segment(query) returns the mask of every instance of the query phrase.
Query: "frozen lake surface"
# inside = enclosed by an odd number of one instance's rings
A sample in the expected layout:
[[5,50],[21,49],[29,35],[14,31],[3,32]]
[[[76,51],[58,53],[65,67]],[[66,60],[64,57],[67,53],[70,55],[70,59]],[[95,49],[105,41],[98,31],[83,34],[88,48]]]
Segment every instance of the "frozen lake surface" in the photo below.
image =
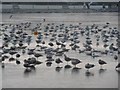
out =
[[[10,63],[6,62],[5,65],[6,65],[4,69],[2,69],[2,87],[5,88],[117,88],[118,86],[118,72],[115,71],[115,66],[117,65],[117,61],[114,60],[113,56],[109,55],[104,55],[100,57],[98,57],[94,59],[91,57],[83,53],[84,54],[79,54],[78,52],[70,50],[67,54],[66,52],[67,56],[76,58],[82,60],[82,63],[76,66],[83,68],[79,70],[67,69],[62,68],[60,71],[56,70],[56,66],[55,62],[51,67],[47,67],[44,61],[46,60],[45,56],[43,57],[39,57],[40,61],[44,62],[43,64],[37,66],[36,69],[29,73],[26,73],[24,68],[22,64],[21,65],[17,65],[13,62],[14,63]],[[38,23],[42,22],[43,23],[43,27],[46,23],[55,23],[56,25],[64,23],[66,25],[72,24],[74,25],[78,25],[78,23],[82,23],[80,27],[84,27],[87,25],[91,25],[95,24],[101,26],[105,25],[107,21],[108,22],[110,23],[110,27],[118,27],[118,14],[116,13],[67,13],[49,13],[44,13],[37,14],[39,13],[19,14],[13,14],[13,16],[10,20],[9,18],[11,14],[4,14],[2,15],[3,23],[10,24],[18,24],[24,22],[32,22],[33,26]],[[85,65],[87,62],[95,64],[95,68],[89,70],[91,74],[88,75],[86,72]],[[100,70],[100,65],[99,67],[98,60],[100,59],[105,60],[108,64],[104,66],[105,70]],[[99,47],[95,47],[95,41],[93,36],[91,36],[92,40],[94,41],[93,43],[93,47],[98,49],[101,50],[103,49],[102,45],[104,44],[102,43],[101,42]],[[20,57],[21,61],[28,57],[29,56],[25,54]],[[84,42],[85,41],[85,37],[80,36],[79,41]],[[64,67],[66,63],[67,62],[63,61],[64,63],[59,65],[63,67]],[[35,42],[33,41],[31,45],[32,47],[35,46]],[[43,21],[44,18],[46,19],[46,22],[44,22]],[[31,31],[27,30],[28,34],[29,33]],[[114,40],[109,43],[115,42],[115,40]],[[63,56],[59,58],[63,59]],[[34,39],[36,36],[32,38]],[[2,40],[0,44],[1,45]]]

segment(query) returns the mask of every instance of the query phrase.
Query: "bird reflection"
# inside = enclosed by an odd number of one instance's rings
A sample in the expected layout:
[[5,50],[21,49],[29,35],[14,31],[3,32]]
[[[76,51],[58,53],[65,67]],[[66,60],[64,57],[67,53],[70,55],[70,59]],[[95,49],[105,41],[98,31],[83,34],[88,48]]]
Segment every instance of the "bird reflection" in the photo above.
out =
[[117,71],[119,75],[120,73],[120,69],[116,69],[116,73]]
[[85,74],[85,76],[90,77],[90,76],[94,76],[94,73],[90,72],[91,71],[86,71]]
[[54,69],[58,72],[60,72],[62,69],[62,67],[57,67]]
[[36,72],[36,68],[34,67],[30,67],[32,68],[27,68],[24,70],[24,74],[26,77],[30,75],[31,74],[35,74]]
[[103,74],[107,69],[99,69],[99,74]]
[[2,69],[6,68],[5,67],[5,63],[2,62]]
[[115,69],[119,74],[120,72],[120,63],[118,63],[118,64],[115,68]]
[[24,74],[27,74],[31,72],[31,69],[25,69],[24,72]]
[[72,74],[75,74],[73,73],[78,74],[81,68],[74,67],[72,70]]

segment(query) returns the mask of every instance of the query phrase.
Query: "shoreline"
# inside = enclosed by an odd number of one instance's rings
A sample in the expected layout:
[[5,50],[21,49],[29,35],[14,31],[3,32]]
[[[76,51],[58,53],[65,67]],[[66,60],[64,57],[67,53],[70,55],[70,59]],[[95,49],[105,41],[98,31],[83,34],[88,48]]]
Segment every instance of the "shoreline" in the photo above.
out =
[[3,8],[2,13],[95,13],[108,12],[118,12],[118,9],[114,8],[116,9],[20,9],[16,10],[10,9],[4,9]]

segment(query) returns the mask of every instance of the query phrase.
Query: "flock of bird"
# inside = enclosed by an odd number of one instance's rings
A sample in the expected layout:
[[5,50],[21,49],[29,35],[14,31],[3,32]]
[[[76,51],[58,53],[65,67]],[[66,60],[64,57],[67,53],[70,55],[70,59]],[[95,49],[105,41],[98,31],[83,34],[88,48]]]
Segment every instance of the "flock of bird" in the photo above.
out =
[[[66,62],[67,63],[64,67],[64,68],[69,69],[73,67],[75,69],[80,69],[80,68],[76,66],[84,61],[84,60],[79,59],[76,57],[68,57],[67,53],[71,50],[79,53],[80,54],[84,53],[86,56],[91,57],[94,59],[98,57],[102,57],[99,55],[112,55],[113,55],[114,59],[114,60],[118,60],[118,56],[120,53],[119,49],[120,43],[120,33],[117,29],[116,27],[110,28],[110,23],[106,23],[101,29],[98,25],[94,24],[90,26],[87,26],[83,28],[81,25],[83,23],[79,23],[78,25],[69,24],[71,25],[60,24],[56,25],[55,23],[48,23],[43,25],[43,23],[36,24],[33,29],[33,25],[30,21],[25,23],[15,24],[1,24],[1,30],[0,28],[1,34],[0,32],[1,38],[0,37],[1,41],[2,44],[0,48],[0,57],[2,64],[2,68],[6,68],[5,63],[14,62],[18,65],[22,64],[25,69],[30,72],[32,68],[36,68],[36,66],[45,63],[49,68],[53,63],[57,63],[57,67],[55,67],[59,69],[63,68],[59,65],[62,63]],[[84,65],[88,72],[91,68],[95,67],[95,64],[89,62]],[[103,65],[108,64],[105,60],[99,59],[97,63],[101,65],[101,70]],[[99,48],[101,43],[103,43],[103,48],[104,48],[103,52],[102,50],[95,49],[93,45],[94,43]],[[119,62],[118,65],[114,68],[118,71],[120,67],[120,63]],[[46,59],[43,63],[40,58],[40,57],[44,57],[45,55]],[[80,36],[85,38],[85,42],[81,42]],[[26,58],[19,59],[22,55],[26,55]],[[110,43],[113,39],[117,43]],[[94,40],[90,37],[94,36]],[[37,32],[35,35],[35,31]],[[97,53],[101,54],[98,55]]]

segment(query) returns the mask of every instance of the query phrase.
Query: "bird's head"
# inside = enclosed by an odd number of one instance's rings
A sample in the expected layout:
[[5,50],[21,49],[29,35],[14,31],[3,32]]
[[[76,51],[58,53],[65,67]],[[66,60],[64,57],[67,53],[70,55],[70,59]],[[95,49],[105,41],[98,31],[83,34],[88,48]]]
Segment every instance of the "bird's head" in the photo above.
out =
[[65,53],[64,56],[65,57],[66,57]]

